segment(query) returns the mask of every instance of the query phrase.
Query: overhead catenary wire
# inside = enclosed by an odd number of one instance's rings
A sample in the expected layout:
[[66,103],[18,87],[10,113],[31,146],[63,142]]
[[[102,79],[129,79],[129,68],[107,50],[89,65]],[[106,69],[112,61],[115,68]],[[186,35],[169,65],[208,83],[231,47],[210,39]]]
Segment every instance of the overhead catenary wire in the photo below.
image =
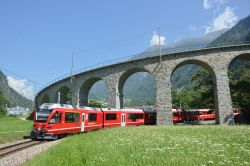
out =
[[11,71],[8,69],[1,67],[0,68],[0,69],[9,73],[23,79],[27,80],[29,82],[34,83],[32,84],[42,85],[42,84],[38,82],[24,76],[16,73],[16,72]]

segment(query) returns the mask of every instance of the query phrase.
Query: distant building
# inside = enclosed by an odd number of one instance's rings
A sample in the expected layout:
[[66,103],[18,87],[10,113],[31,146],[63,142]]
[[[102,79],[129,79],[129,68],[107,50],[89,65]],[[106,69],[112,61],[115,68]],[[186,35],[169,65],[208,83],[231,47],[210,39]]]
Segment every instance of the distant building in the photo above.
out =
[[28,108],[24,108],[19,106],[18,106],[11,108],[7,108],[7,115],[23,115],[31,112],[32,111]]

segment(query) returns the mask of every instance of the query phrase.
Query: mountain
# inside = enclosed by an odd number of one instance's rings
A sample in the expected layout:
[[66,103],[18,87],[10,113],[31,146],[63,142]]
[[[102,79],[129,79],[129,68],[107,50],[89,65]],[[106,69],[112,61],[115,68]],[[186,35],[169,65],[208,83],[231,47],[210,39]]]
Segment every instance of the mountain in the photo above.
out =
[[8,104],[8,107],[13,107],[18,105],[19,106],[26,108],[31,108],[32,106],[33,101],[30,100],[24,97],[17,92],[8,85],[8,81],[5,75],[0,71],[0,94],[2,94],[2,97],[5,99],[3,103],[2,101],[0,104],[5,106],[5,104]]
[[[208,34],[202,36],[184,39],[181,40],[169,45],[162,45],[161,47],[162,55],[177,52],[185,51],[190,50],[199,49],[207,47],[210,43],[211,42],[222,34],[228,30],[229,29],[225,29],[217,31],[208,33]],[[135,55],[132,59],[138,59],[146,57],[159,56],[159,45],[153,45],[145,51],[139,54]]]
[[237,44],[250,43],[250,14],[249,16],[241,20],[233,27],[229,30],[223,34],[221,35],[213,41],[211,42],[209,46],[214,47],[216,46],[229,45]]

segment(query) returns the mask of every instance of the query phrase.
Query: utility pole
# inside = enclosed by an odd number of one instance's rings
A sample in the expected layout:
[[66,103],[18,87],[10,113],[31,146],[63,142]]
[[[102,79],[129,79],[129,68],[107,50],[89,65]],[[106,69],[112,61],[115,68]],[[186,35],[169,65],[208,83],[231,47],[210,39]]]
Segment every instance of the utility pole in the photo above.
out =
[[160,32],[160,28],[158,28],[157,35],[158,33],[159,46],[159,53],[160,59],[160,63],[162,63],[162,57],[161,53],[162,55],[161,50],[161,39]]
[[60,99],[61,95],[61,92],[59,90],[58,94],[58,98],[57,103],[60,104],[60,100],[62,99]]
[[74,58],[73,60],[74,56],[74,53],[72,53],[71,66],[71,84],[73,81],[73,66],[74,60],[73,62]]

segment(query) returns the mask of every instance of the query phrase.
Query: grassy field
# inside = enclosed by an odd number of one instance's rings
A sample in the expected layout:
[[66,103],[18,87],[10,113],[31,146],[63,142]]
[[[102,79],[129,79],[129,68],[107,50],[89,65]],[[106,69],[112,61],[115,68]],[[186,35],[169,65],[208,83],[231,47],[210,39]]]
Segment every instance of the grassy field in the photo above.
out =
[[32,127],[33,121],[26,121],[22,120],[17,117],[0,117],[0,144],[17,140],[22,139],[23,139],[23,136],[28,135],[29,135],[30,132]]
[[65,139],[59,144],[45,152],[37,156],[25,165],[109,165],[167,165],[200,165],[250,165],[250,126],[165,126],[142,126],[140,127],[131,127],[107,129],[73,136]]

